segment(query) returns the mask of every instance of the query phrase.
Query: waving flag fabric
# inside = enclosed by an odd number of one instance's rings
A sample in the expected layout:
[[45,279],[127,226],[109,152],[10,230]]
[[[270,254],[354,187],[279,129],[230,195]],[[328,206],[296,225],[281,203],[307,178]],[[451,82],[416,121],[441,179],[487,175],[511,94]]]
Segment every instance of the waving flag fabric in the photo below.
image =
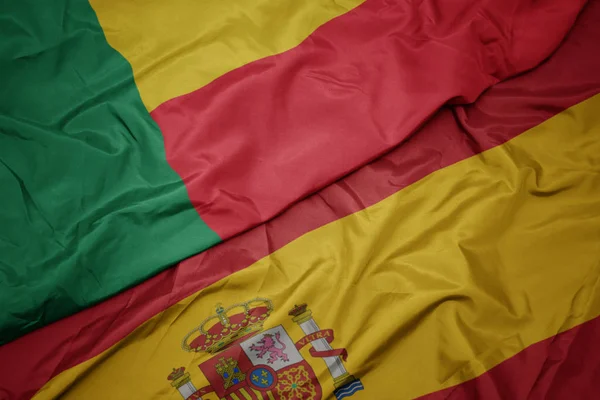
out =
[[598,333],[600,329],[600,177],[600,108],[599,2],[430,2],[360,1],[330,2],[217,2],[95,1],[28,6],[27,2],[3,4],[4,30],[12,39],[1,44],[2,68],[11,76],[2,98],[0,169],[6,207],[1,210],[2,282],[0,399],[104,398],[227,399],[410,399],[594,398],[600,395]]
[[[600,97],[594,96],[500,146],[436,172],[368,208],[310,232],[254,264],[172,305],[100,354],[61,373],[43,387],[35,398],[73,397],[149,398],[153,396],[179,398],[164,374],[183,366],[189,370],[198,389],[210,383],[195,366],[207,362],[210,355],[187,353],[181,345],[202,320],[213,313],[212,306],[224,300],[248,299],[251,311],[269,307],[264,324],[283,326],[290,336],[300,339],[306,336],[287,314],[297,307],[293,298],[310,300],[314,320],[332,330],[332,342],[353,343],[344,367],[359,377],[369,396],[388,398],[411,398],[456,384],[479,375],[527,347],[594,318],[600,313],[597,282],[598,218],[598,196],[588,197],[598,185],[597,166],[589,162],[598,150],[589,140],[598,131],[596,112]],[[570,209],[570,217],[546,230],[544,235],[536,235],[536,229],[551,222],[574,202],[579,207]],[[445,221],[438,216],[450,209],[463,215],[460,220]],[[431,188],[454,198],[449,200],[430,196]],[[322,391],[334,391],[332,379],[322,381]],[[578,235],[567,235],[574,220],[578,221]],[[580,158],[571,156],[583,146],[589,150]],[[200,260],[195,272],[198,276],[208,265]],[[575,263],[579,268],[564,268],[566,263]],[[312,367],[326,370],[325,362]],[[457,240],[461,246],[448,245]]]
[[[445,101],[470,102],[494,82],[536,66],[557,47],[583,6],[583,2],[465,1],[438,3],[371,0],[362,4],[317,2],[304,6],[241,2],[232,4],[230,19],[213,17],[224,6],[209,2],[205,10],[194,1],[175,1],[166,12],[164,2],[101,2],[96,11],[84,0],[38,4],[30,1],[3,3],[7,40],[2,42],[3,68],[11,77],[2,97],[2,187],[7,189],[2,214],[3,235],[1,337],[4,342],[103,300],[196,253],[274,216],[292,203],[361,166],[406,139]],[[255,15],[279,20],[264,29],[252,28],[246,37],[244,25],[258,25]],[[221,67],[204,71],[198,66],[205,57],[213,64],[235,52]],[[154,19],[168,15],[174,20],[163,27]],[[137,8],[149,7],[148,12],[135,12]],[[294,21],[287,32],[287,19]]]

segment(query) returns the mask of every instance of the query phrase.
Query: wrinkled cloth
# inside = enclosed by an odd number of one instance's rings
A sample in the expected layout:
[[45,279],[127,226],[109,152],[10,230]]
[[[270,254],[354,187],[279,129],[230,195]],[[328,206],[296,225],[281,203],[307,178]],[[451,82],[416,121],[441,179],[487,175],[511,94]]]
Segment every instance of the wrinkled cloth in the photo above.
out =
[[[31,1],[3,2],[0,16],[7,39],[0,42],[0,64],[5,81],[0,99],[0,180],[3,202],[0,213],[0,343],[5,343],[35,329],[86,308],[144,280],[190,256],[273,217],[294,203],[405,141],[444,103],[470,103],[492,84],[540,64],[561,42],[585,2],[581,1],[456,1],[448,2],[371,0],[328,22],[291,50],[248,63],[185,95],[165,101],[148,115],[125,51],[107,43],[104,30],[87,1],[64,1],[45,4]],[[211,31],[197,40],[220,46],[219,35]],[[280,18],[266,10],[263,18]],[[154,51],[150,48],[136,47],[137,52]],[[179,54],[195,51],[193,45]],[[142,8],[153,3],[135,2]]]
[[[203,253],[191,258],[143,283],[91,308],[55,323],[0,348],[0,359],[9,361],[0,365],[0,392],[11,399],[29,398],[51,378],[101,354],[107,357],[134,342],[125,338],[142,324],[141,336],[160,331],[145,322],[169,307],[173,307],[175,315],[188,306],[176,304],[190,295],[207,288],[207,292],[220,292],[220,285],[232,287],[228,277],[244,269],[310,231],[373,205],[440,169],[506,142],[562,111],[600,92],[600,54],[594,51],[600,34],[600,25],[594,23],[600,15],[600,2],[592,2],[585,10],[574,29],[557,51],[547,62],[530,72],[493,86],[472,105],[445,107],[404,144],[345,178],[296,204],[280,216]],[[478,380],[432,396],[436,399],[452,396],[479,394],[482,399],[495,398],[495,388],[500,388],[519,400],[535,386],[537,375],[545,383],[556,370],[556,384],[537,386],[534,391],[548,398],[560,398],[561,393],[590,394],[600,380],[589,379],[577,369],[563,369],[560,365],[572,365],[572,358],[583,353],[578,350],[561,355],[556,353],[571,345],[593,350],[595,334],[600,326],[597,319],[577,329],[528,348],[504,368],[493,369]],[[577,362],[591,374],[600,359],[589,352],[587,359]],[[152,363],[163,381],[172,366]],[[543,361],[550,356],[566,361],[548,366]],[[414,369],[413,361],[398,356],[396,366],[404,363]],[[402,386],[412,387],[422,379],[402,380]],[[433,188],[423,198],[440,196],[438,188]],[[265,282],[278,271],[274,270],[260,279]],[[174,355],[180,349],[175,345],[167,350]],[[571,381],[574,370],[582,380]],[[501,291],[510,291],[513,286],[503,285]],[[344,304],[342,316],[346,317],[348,308]],[[74,374],[75,378],[85,381],[85,376]],[[205,303],[200,295],[194,303]],[[135,374],[137,370],[129,364],[130,373]],[[353,344],[348,343],[351,361]],[[431,312],[430,302],[422,305]],[[390,338],[386,343],[393,342],[403,338]],[[429,343],[427,348],[441,349]],[[285,288],[286,296],[294,289]],[[187,369],[198,369],[194,364]],[[394,377],[399,382],[405,377]],[[387,240],[384,234],[378,240]],[[538,265],[542,272],[546,266]],[[366,390],[365,397],[372,398]]]

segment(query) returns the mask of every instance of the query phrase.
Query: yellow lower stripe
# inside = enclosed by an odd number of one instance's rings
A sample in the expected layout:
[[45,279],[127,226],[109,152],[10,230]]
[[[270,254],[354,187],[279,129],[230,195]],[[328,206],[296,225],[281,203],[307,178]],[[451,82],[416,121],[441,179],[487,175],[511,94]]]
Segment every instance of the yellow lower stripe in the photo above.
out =
[[365,0],[314,0],[308,1],[286,0],[227,0],[168,0],[125,1],[121,0],[89,0],[104,30],[108,43],[123,55],[132,65],[135,79],[146,107],[151,111],[163,102],[198,89],[223,74],[255,60],[285,51],[297,45],[319,26],[357,6]]
[[[305,335],[287,313],[296,304],[307,303],[320,329],[332,328],[335,332],[334,348],[346,347],[349,354],[345,369],[362,381],[366,389],[355,394],[352,400],[388,398],[409,399],[453,385],[477,376],[530,345],[589,320],[600,313],[600,143],[600,95],[562,113],[508,143],[434,173],[373,206],[311,232],[243,270],[224,279],[162,312],[106,352],[53,378],[35,398],[102,399],[127,400],[140,397],[139,388],[144,388],[143,399],[179,397],[165,378],[172,369],[185,365],[196,388],[209,384],[197,366],[211,357],[203,353],[185,353],[181,348],[182,337],[214,312],[215,304],[231,305],[260,296],[271,300],[275,309],[265,324],[266,329],[282,324],[294,341]],[[323,360],[310,357],[307,347],[302,353],[312,365],[328,399],[333,389],[333,380]]]

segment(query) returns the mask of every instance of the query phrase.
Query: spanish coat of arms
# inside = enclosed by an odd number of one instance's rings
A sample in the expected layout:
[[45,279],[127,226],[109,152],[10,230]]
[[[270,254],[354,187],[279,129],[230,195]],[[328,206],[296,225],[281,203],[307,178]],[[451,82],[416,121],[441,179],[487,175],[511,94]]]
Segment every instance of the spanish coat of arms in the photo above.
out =
[[335,389],[334,394],[338,400],[351,396],[358,391],[364,389],[362,383],[348,372],[343,363],[348,355],[345,349],[335,349],[330,345],[334,338],[333,331],[329,329],[321,330],[312,317],[312,313],[305,304],[294,307],[289,313],[292,320],[300,326],[305,336],[294,342],[282,324],[263,331],[263,324],[274,310],[270,299],[256,298],[241,304],[236,304],[227,308],[217,305],[216,314],[209,317],[185,336],[182,342],[182,348],[187,351],[208,353],[213,357],[200,364],[200,369],[209,382],[208,386],[196,389],[184,367],[175,368],[167,378],[185,400],[202,400],[202,396],[214,393],[220,400],[319,400],[323,398],[322,388],[310,364],[304,359],[299,350],[306,346],[311,346],[309,352],[312,357],[321,358],[325,363],[333,380]]

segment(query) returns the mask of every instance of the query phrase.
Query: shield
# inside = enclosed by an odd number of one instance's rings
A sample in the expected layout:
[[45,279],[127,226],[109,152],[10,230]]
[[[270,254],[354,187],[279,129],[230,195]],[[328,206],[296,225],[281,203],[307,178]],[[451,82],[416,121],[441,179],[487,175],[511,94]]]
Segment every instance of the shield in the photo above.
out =
[[279,325],[230,346],[209,360],[199,365],[200,369],[209,381],[216,394],[222,399],[247,399],[320,400],[323,392],[311,366],[302,356],[283,326]]

